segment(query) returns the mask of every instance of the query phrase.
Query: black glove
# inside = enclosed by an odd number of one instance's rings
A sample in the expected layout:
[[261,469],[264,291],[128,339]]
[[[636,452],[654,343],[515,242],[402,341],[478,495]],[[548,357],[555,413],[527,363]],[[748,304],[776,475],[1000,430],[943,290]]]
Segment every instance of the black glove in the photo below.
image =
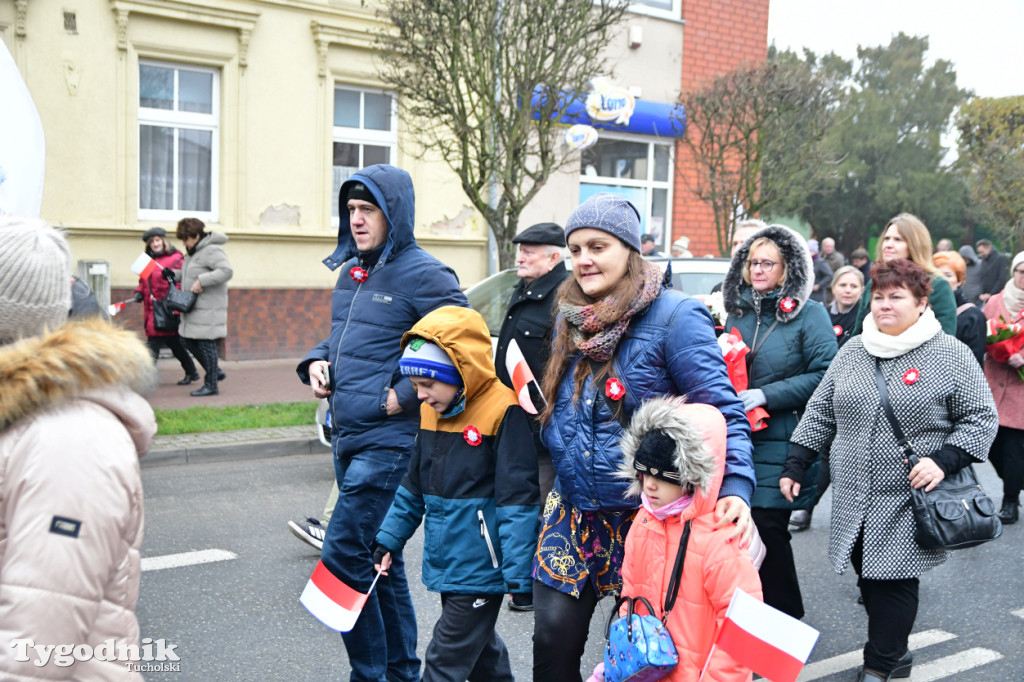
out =
[[134,302],[138,303],[143,301],[143,296],[142,292],[136,291],[134,294],[133,298]]
[[380,565],[382,561],[384,556],[392,552],[391,550],[384,546],[379,544],[376,544],[373,549],[373,561],[374,565]]
[[168,282],[173,283],[177,280],[173,271],[167,268],[163,268],[162,273],[163,276]]

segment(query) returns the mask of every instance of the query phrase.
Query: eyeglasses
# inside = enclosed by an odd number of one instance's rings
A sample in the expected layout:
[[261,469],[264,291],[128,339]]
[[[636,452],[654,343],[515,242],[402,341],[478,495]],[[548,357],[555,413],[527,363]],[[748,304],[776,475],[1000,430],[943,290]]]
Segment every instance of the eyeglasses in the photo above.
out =
[[747,262],[749,269],[760,268],[764,272],[771,272],[777,263],[776,261],[768,260],[749,260]]

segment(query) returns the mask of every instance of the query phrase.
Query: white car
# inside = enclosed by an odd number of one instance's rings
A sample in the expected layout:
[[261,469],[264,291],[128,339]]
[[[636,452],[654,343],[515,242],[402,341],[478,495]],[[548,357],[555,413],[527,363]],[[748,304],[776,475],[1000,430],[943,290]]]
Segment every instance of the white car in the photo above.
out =
[[[664,272],[671,262],[672,288],[691,295],[709,295],[713,287],[722,282],[729,268],[730,258],[682,258],[654,257],[646,259],[657,264]],[[519,280],[514,267],[499,272],[481,281],[465,291],[470,305],[482,315],[492,336],[492,344],[496,343],[503,319],[514,289]],[[567,269],[571,269],[571,262],[567,257],[564,261]]]

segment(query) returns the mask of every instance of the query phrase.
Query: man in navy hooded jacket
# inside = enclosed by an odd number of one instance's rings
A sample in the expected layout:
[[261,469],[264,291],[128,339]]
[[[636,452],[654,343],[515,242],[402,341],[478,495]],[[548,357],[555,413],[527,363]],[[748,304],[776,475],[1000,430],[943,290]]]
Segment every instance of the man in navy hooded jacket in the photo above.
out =
[[[401,336],[428,312],[445,305],[468,306],[454,272],[420,248],[414,239],[414,190],[409,173],[390,165],[373,165],[358,172],[342,185],[339,195],[339,237],[336,251],[323,261],[331,270],[342,269],[332,294],[332,324],[330,336],[311,351],[296,369],[303,383],[310,384],[315,398],[329,398],[333,420],[331,438],[339,496],[324,538],[321,561],[331,574],[356,590],[366,593],[374,578],[371,544],[390,506],[410,460],[419,423],[419,403],[413,385],[400,374]],[[400,559],[379,580],[351,631],[343,635],[352,670],[351,680],[419,680],[420,661],[416,656],[416,622],[403,563]]]

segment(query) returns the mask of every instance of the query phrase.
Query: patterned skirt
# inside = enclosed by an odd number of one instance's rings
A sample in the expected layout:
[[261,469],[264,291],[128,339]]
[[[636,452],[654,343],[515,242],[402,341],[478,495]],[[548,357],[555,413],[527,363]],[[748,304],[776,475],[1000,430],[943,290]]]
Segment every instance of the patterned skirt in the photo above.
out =
[[554,589],[578,598],[589,579],[599,598],[619,594],[622,586],[621,570],[626,537],[637,510],[601,511],[581,511],[560,497],[559,492],[552,490],[545,502],[543,527],[541,531],[534,561],[533,578]]

